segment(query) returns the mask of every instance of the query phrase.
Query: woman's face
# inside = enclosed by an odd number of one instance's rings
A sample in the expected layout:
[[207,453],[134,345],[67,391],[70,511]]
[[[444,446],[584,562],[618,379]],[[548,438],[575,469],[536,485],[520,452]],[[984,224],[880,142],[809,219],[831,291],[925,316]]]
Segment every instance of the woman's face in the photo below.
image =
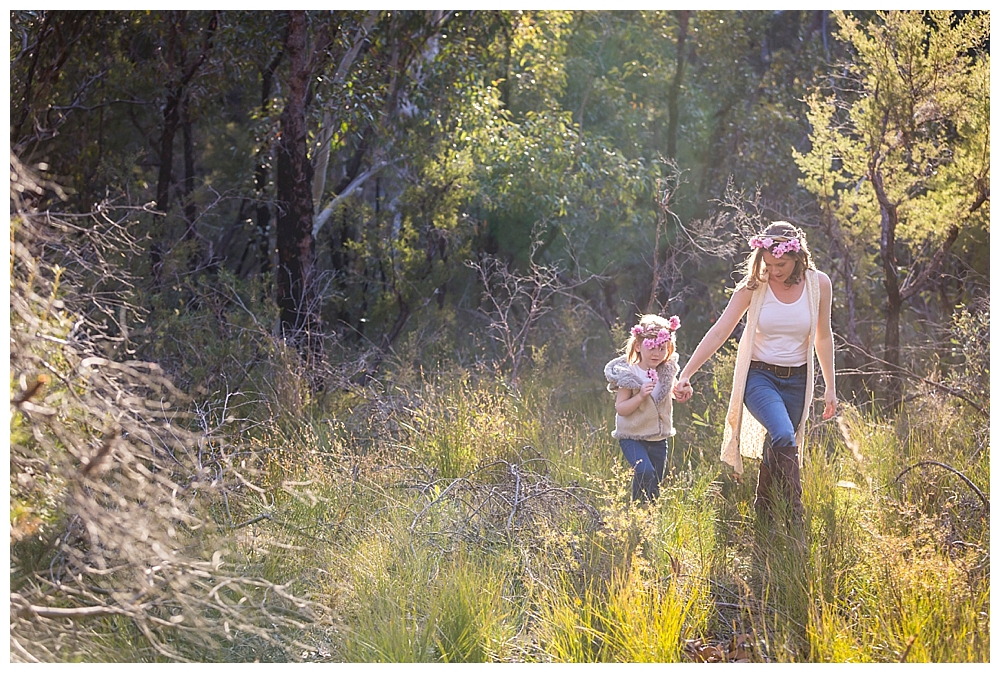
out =
[[769,280],[783,281],[789,277],[795,269],[796,261],[792,255],[787,253],[779,258],[773,256],[768,250],[763,250],[763,263],[769,275]]

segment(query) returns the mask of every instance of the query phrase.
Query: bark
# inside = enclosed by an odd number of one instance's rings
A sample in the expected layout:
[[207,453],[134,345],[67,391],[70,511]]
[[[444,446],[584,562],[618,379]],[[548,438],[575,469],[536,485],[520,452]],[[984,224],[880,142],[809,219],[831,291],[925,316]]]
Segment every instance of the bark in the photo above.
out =
[[[324,193],[330,152],[330,146],[336,126],[334,122],[334,110],[328,107],[324,112],[322,125],[318,135],[319,137],[314,165],[315,173],[313,189],[313,198],[317,211],[317,218]],[[378,16],[378,12],[370,12],[356,31],[352,45],[342,58],[332,79],[333,84],[340,84],[344,82],[349,71],[357,57],[368,44],[368,35]],[[321,225],[314,225],[314,235],[319,229]],[[342,192],[338,191],[337,198],[341,196]]]
[[690,10],[682,10],[676,12],[679,28],[677,40],[677,62],[674,76],[668,94],[668,109],[669,117],[668,121],[667,158],[676,158],[677,146],[677,138],[679,126],[679,101],[686,60],[685,52]]
[[285,47],[290,69],[286,106],[280,118],[280,137],[277,148],[277,197],[279,208],[277,227],[278,266],[276,282],[282,334],[296,343],[302,343],[303,331],[315,326],[316,321],[309,318],[312,311],[309,278],[313,268],[314,246],[311,230],[313,208],[311,191],[312,169],[307,154],[306,97],[309,81],[305,15],[303,11],[291,11]]
[[189,98],[186,97],[183,105],[182,124],[184,176],[182,186],[184,216],[187,226],[183,239],[188,240],[194,237],[197,214],[197,209],[193,200],[193,196],[195,181],[195,169],[193,131],[189,111]]
[[171,22],[167,56],[169,65],[173,68],[173,60],[178,57],[181,74],[168,88],[163,117],[163,128],[160,139],[160,163],[157,184],[156,208],[162,212],[169,210],[169,198],[173,177],[173,144],[181,118],[181,107],[186,95],[186,90],[192,79],[207,59],[212,46],[212,41],[218,22],[217,12],[213,12],[205,29],[200,54],[188,67],[183,66],[185,60],[183,50],[179,55],[175,55],[175,50],[180,49],[180,39],[177,28],[178,22]]
[[901,380],[898,373],[900,359],[899,328],[902,302],[895,251],[895,238],[898,221],[897,204],[890,201],[885,191],[882,175],[877,165],[877,156],[872,162],[869,171],[869,176],[875,189],[880,211],[880,255],[883,272],[883,283],[886,293],[884,352],[883,358],[888,366],[885,389],[888,407],[895,408],[901,401]]
[[277,198],[279,210],[276,226],[278,261],[276,276],[277,301],[280,313],[280,325],[283,336],[306,352],[313,352],[320,344],[320,323],[313,282],[315,250],[312,228],[314,209],[312,195],[313,169],[308,157],[307,132],[307,100],[310,82],[330,41],[325,25],[318,33],[311,54],[307,47],[307,29],[304,11],[289,11],[289,23],[285,46],[290,68],[285,109],[280,118],[280,136],[277,148]]
[[156,209],[165,213],[169,208],[169,196],[172,179],[173,145],[179,118],[178,113],[178,97],[176,91],[171,90],[168,94],[164,112],[163,126],[160,139],[159,166],[157,186]]

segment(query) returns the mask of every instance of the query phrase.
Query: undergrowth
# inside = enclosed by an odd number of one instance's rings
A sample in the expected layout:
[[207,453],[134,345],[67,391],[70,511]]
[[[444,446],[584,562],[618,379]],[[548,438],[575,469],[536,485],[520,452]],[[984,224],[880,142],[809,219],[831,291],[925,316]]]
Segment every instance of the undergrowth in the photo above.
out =
[[470,357],[441,358],[442,344],[408,346],[439,355],[425,372],[414,358],[335,350],[304,363],[269,332],[273,318],[259,286],[221,275],[211,288],[188,288],[198,306],[185,313],[166,307],[120,320],[110,331],[91,320],[87,339],[74,328],[87,275],[69,276],[41,256],[59,237],[25,228],[12,260],[11,507],[12,661],[94,661],[677,662],[704,659],[707,644],[744,643],[721,654],[761,662],[972,662],[989,660],[989,411],[926,384],[895,414],[844,404],[835,420],[810,422],[803,472],[805,522],[801,529],[756,520],[751,506],[757,467],[735,476],[718,463],[719,429],[731,377],[732,353],[722,353],[696,383],[699,393],[687,406],[677,405],[669,468],[658,501],[645,507],[629,502],[629,479],[611,432],[614,404],[597,369],[535,351],[513,386],[502,372]]

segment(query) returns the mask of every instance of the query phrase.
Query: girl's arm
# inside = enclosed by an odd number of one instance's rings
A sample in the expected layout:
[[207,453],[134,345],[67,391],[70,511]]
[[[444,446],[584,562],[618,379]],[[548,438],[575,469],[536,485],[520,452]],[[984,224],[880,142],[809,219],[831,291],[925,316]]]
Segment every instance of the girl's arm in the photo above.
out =
[[830,419],[836,412],[837,402],[835,384],[834,355],[834,347],[831,323],[832,289],[832,284],[829,277],[824,272],[817,272],[820,285],[820,301],[818,325],[814,342],[825,385],[823,419]]
[[753,292],[744,286],[736,291],[731,298],[725,310],[715,323],[706,333],[678,377],[674,390],[675,398],[683,402],[691,396],[690,378],[722,345],[731,334],[749,307]]
[[642,388],[635,390],[627,388],[619,388],[616,395],[616,399],[615,408],[618,415],[623,417],[628,416],[635,412],[641,404],[644,399],[649,396],[656,384],[649,380],[643,384]]

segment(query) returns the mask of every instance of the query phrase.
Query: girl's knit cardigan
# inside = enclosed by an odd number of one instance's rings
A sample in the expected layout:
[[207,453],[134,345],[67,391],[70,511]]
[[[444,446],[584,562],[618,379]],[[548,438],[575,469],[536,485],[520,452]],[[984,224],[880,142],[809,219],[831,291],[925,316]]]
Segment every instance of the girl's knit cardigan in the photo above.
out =
[[[742,457],[761,458],[766,430],[752,415],[744,412],[743,397],[760,313],[766,294],[767,282],[762,282],[754,292],[747,313],[747,324],[738,346],[731,397],[726,417],[720,460],[732,466],[737,474],[743,473]],[[812,403],[814,376],[814,346],[819,314],[819,281],[817,271],[809,269],[805,274],[806,288],[811,323],[808,338],[807,376],[804,407],[796,433],[800,468],[802,464],[804,431]]]
[[[626,417],[616,414],[614,431],[612,436],[617,439],[633,439],[651,441],[657,441],[673,436],[675,432],[672,422],[672,390],[678,371],[678,354],[675,352],[655,369],[660,383],[659,391],[645,398],[633,413]],[[610,392],[615,393],[621,388],[639,390],[645,382],[637,376],[625,356],[620,356],[607,363],[604,370]]]

